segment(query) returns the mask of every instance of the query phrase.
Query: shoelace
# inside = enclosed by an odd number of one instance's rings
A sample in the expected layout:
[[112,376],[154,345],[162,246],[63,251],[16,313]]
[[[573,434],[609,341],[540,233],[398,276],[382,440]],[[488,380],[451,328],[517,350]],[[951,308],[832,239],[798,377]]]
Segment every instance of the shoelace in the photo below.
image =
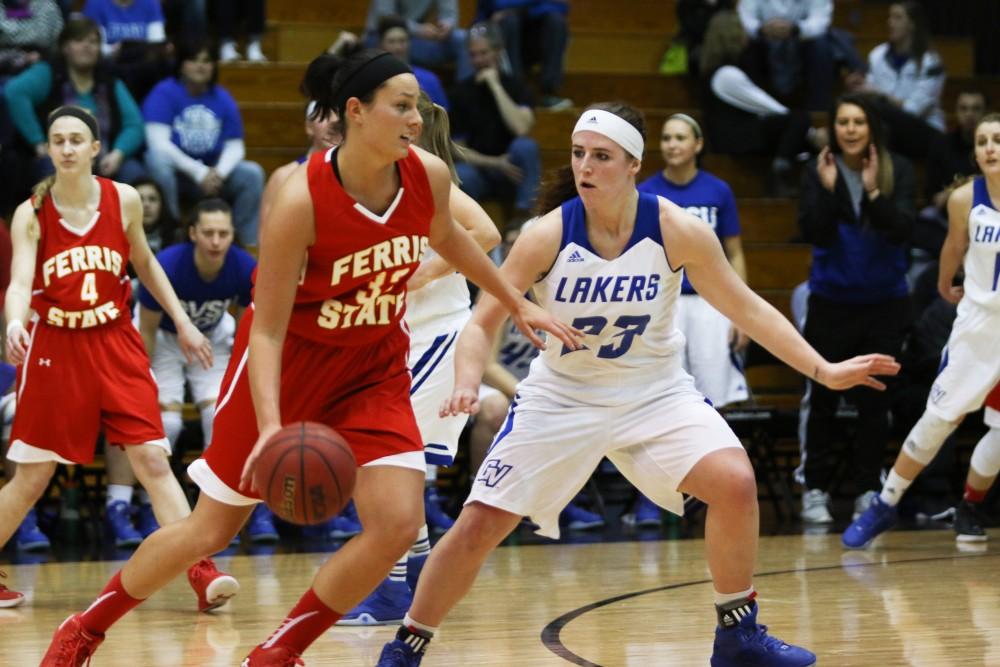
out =
[[199,581],[214,573],[215,568],[211,561],[207,559],[205,559],[195,564],[191,571],[192,578]]
[[75,667],[78,663],[80,657],[86,658],[86,662],[81,667],[86,667],[91,664],[92,654],[88,649],[87,645],[83,642],[79,634],[75,634],[69,641],[64,641],[60,644],[58,656],[56,656],[58,660],[57,664],[69,667]]
[[751,633],[747,633],[747,639],[750,639],[760,644],[766,649],[770,651],[776,651],[781,649],[786,643],[779,639],[768,634],[766,625],[758,624],[755,631]]

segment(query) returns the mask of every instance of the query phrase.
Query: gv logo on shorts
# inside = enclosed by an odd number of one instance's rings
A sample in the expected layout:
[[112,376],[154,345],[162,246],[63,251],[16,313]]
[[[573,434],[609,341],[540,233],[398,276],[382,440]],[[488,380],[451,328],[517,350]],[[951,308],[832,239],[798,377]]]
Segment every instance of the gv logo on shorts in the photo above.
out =
[[475,481],[480,482],[491,488],[496,487],[510,471],[513,466],[504,464],[498,459],[490,459],[481,470],[481,472]]

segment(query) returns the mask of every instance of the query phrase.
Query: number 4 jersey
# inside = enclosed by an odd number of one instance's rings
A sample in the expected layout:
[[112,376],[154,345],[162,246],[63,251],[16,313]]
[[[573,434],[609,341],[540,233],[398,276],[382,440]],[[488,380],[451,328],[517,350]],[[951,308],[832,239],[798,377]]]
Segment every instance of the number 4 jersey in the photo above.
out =
[[74,228],[62,219],[53,202],[51,194],[45,197],[38,215],[40,229],[31,304],[41,321],[51,326],[73,329],[88,329],[113,322],[129,310],[130,282],[125,270],[129,255],[129,244],[123,228],[120,199],[114,181],[96,176],[101,191],[100,202],[92,219],[82,228]]
[[586,230],[586,215],[582,201],[578,197],[562,205],[563,231],[560,250],[550,272],[534,286],[537,301],[555,316],[586,333],[585,348],[572,352],[551,338],[547,349],[532,362],[527,384],[550,385],[552,380],[563,386],[594,387],[614,387],[644,385],[668,375],[670,370],[679,366],[677,352],[683,344],[683,336],[674,326],[675,309],[681,283],[681,272],[672,270],[667,260],[660,228],[658,196],[639,192],[636,219],[631,237],[618,258],[604,259],[591,247]]

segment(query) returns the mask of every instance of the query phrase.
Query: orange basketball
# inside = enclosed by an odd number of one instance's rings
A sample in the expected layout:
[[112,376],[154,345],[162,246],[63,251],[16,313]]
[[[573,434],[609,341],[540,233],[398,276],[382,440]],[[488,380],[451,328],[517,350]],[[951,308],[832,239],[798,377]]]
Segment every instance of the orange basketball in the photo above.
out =
[[332,429],[322,424],[311,422],[299,422],[285,426],[270,438],[257,463],[254,472],[254,484],[271,510],[284,521],[301,525],[320,524],[337,515],[353,495],[357,465],[352,451],[342,436]]

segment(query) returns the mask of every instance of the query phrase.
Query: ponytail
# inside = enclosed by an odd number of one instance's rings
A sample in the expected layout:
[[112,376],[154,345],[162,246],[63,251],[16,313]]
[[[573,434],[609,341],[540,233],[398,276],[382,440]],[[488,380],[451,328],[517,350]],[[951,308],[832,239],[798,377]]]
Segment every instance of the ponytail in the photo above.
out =
[[55,175],[50,175],[35,185],[32,192],[32,203],[34,211],[34,219],[29,223],[27,231],[29,238],[34,239],[40,238],[40,220],[39,216],[45,199],[49,194],[51,189],[55,182]]
[[423,121],[423,128],[419,144],[420,146],[443,160],[449,169],[452,181],[457,185],[461,183],[454,164],[454,153],[460,151],[450,139],[450,123],[448,113],[443,107],[431,101],[425,92],[421,90],[417,105],[418,109]]
[[540,190],[533,209],[533,215],[541,216],[560,206],[565,202],[576,197],[578,193],[576,188],[574,175],[571,166],[564,166],[548,173],[542,182]]

